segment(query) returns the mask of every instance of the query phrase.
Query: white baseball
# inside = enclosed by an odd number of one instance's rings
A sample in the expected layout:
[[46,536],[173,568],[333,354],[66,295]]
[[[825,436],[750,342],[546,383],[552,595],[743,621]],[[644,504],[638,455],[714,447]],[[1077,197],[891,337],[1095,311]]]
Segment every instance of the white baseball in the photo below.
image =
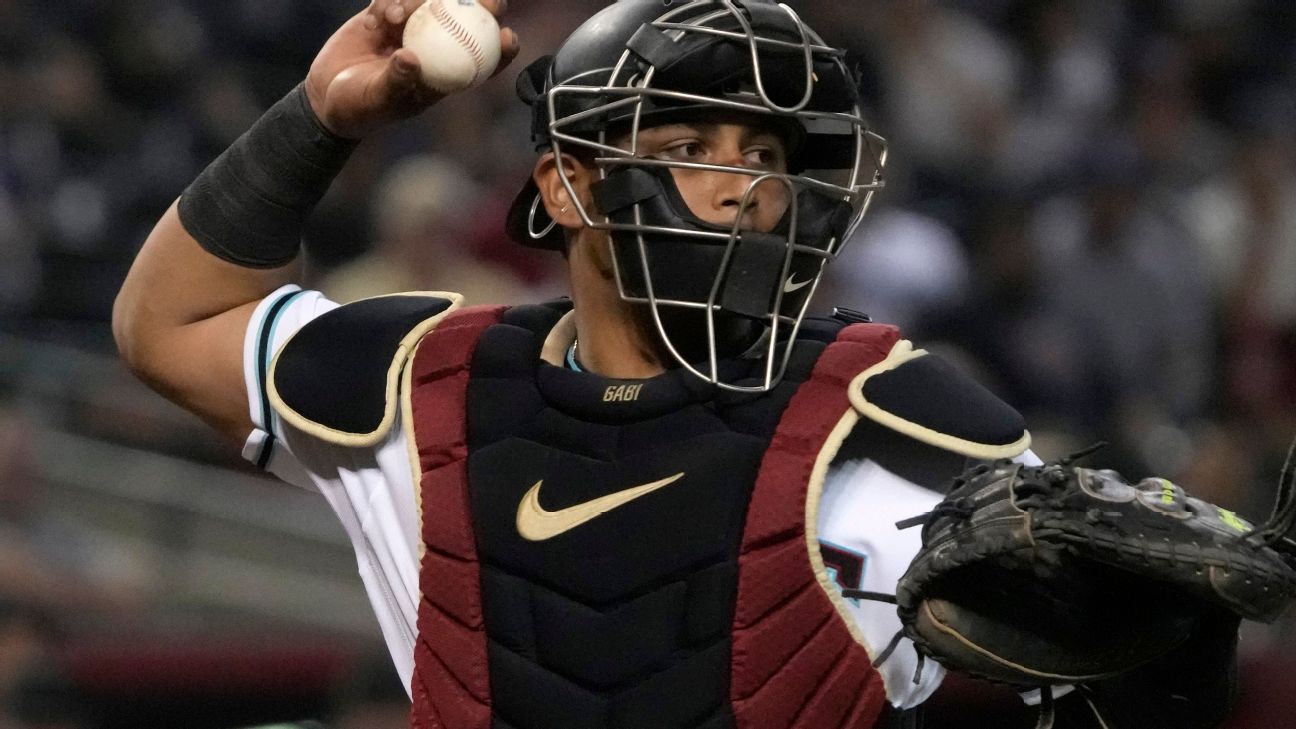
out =
[[402,44],[418,57],[423,79],[428,86],[443,94],[475,86],[487,80],[498,65],[501,53],[499,27],[495,17],[475,0],[428,0],[411,14],[405,25]]

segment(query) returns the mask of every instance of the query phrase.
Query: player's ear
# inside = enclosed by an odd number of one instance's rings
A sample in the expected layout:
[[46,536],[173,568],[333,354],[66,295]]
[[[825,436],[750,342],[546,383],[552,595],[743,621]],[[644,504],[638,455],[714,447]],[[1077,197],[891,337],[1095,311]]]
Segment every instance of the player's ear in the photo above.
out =
[[[573,200],[572,191],[576,194],[588,212],[591,208],[592,197],[589,187],[593,171],[576,156],[564,153],[559,157],[551,150],[540,157],[533,170],[533,178],[539,189],[544,206],[551,219],[563,228],[576,229],[583,227],[584,223]],[[571,190],[563,181],[564,174],[571,186]]]

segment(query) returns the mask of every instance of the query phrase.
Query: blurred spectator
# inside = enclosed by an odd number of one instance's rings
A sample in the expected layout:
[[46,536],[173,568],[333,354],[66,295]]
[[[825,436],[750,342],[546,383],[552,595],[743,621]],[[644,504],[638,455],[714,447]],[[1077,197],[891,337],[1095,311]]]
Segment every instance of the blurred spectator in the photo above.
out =
[[119,550],[97,547],[90,533],[77,527],[76,521],[45,508],[42,500],[44,485],[36,468],[32,422],[10,405],[8,396],[0,385],[0,599],[14,599],[57,616],[77,615],[81,621],[102,612],[120,615],[134,613],[145,604],[146,563],[134,555],[126,560]]
[[10,690],[6,698],[5,707],[9,724],[3,725],[8,729],[92,729],[96,726],[80,692],[70,679],[49,662],[31,665]]
[[38,292],[41,279],[41,265],[33,236],[20,217],[18,209],[0,183],[0,322],[23,315],[29,311]]
[[1050,290],[1052,282],[1041,274],[1040,246],[1031,233],[1028,210],[1011,198],[986,207],[972,230],[973,268],[966,305],[953,310],[931,312],[921,326],[930,338],[955,345],[986,369],[984,382],[1025,414],[1034,432],[1050,427],[1075,427],[1089,410],[1089,374],[1085,366],[1084,343],[1075,326],[1060,311]]
[[19,684],[30,668],[48,654],[50,647],[49,617],[29,603],[0,596],[0,695],[9,696]]
[[466,168],[445,156],[421,155],[401,160],[382,178],[373,193],[375,241],[370,252],[327,275],[319,286],[333,300],[344,302],[398,291],[436,290],[462,293],[469,304],[496,304],[533,298],[507,270],[474,258],[471,231],[483,193]]
[[873,36],[881,54],[878,60],[885,92],[886,123],[881,126],[896,149],[904,149],[898,164],[912,172],[920,195],[947,195],[966,188],[987,173],[992,159],[1010,130],[1021,77],[1021,55],[1002,37],[992,32],[975,18],[949,6],[917,0],[887,0],[870,15]]
[[1223,399],[1229,409],[1280,426],[1285,433],[1278,437],[1281,444],[1294,426],[1289,417],[1296,405],[1296,146],[1290,133],[1290,121],[1296,114],[1296,104],[1287,95],[1270,95],[1261,107],[1249,109],[1250,123],[1225,174],[1201,186],[1189,200],[1187,211],[1198,247],[1210,265],[1212,291],[1221,316],[1222,338]]
[[1179,39],[1158,35],[1147,40],[1128,82],[1129,118],[1124,121],[1127,131],[1114,130],[1118,142],[1125,143],[1125,136],[1136,145],[1144,168],[1143,182],[1149,195],[1181,193],[1218,171],[1222,163],[1226,145],[1219,128],[1201,111],[1195,76],[1199,73],[1193,47]]
[[1118,102],[1119,86],[1109,13],[1091,3],[1067,2],[1027,2],[1014,20],[1022,33],[1027,58],[1021,103],[998,155],[997,172],[999,183],[1018,191],[1053,182],[1081,152],[1083,143],[1106,121]]
[[50,615],[30,602],[0,597],[0,726],[4,729],[92,729],[93,725],[81,694],[53,659],[58,640]]
[[[1049,258],[1040,262],[1048,280],[1047,295],[1077,337],[1076,353],[1087,380],[1083,411],[1074,414],[1091,433],[1111,435],[1137,449],[1143,449],[1142,439],[1161,424],[1182,424],[1202,414],[1208,400],[1212,325],[1204,275],[1194,250],[1170,214],[1145,193],[1146,167],[1131,147],[1105,145],[1089,152],[1080,192],[1054,202],[1048,219],[1040,224],[1053,248]],[[1183,466],[1175,463],[1158,463],[1163,472]]]
[[871,212],[844,250],[838,261],[827,269],[828,289],[819,300],[821,305],[842,305],[862,310],[878,321],[895,323],[912,336],[920,336],[914,329],[917,323],[940,311],[947,311],[964,304],[970,276],[962,244],[950,228],[937,220],[917,212],[891,206]]

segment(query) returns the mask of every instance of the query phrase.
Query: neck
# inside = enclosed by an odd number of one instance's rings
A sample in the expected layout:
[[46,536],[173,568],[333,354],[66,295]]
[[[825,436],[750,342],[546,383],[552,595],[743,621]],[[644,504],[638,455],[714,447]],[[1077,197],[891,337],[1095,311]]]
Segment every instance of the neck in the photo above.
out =
[[660,350],[655,329],[642,307],[621,300],[609,272],[579,259],[588,248],[573,246],[569,268],[578,342],[577,357],[582,368],[606,377],[621,379],[646,379],[663,373],[665,358]]

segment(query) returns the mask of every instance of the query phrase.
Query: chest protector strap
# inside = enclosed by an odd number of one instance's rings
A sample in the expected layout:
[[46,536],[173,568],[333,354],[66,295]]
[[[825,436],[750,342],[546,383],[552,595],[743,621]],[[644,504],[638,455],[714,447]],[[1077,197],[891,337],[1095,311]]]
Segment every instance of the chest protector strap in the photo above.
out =
[[[425,548],[420,567],[420,594],[412,685],[411,729],[489,729],[491,713],[486,638],[480,592],[479,562],[469,515],[466,464],[466,394],[469,375],[468,366],[481,333],[499,320],[506,307],[473,307],[451,313],[422,343],[407,370],[404,390],[410,398],[406,412],[411,442],[416,443],[419,473],[420,515],[437,514],[438,518],[421,520],[421,537]],[[442,417],[412,419],[412,410],[436,411]]]
[[769,727],[867,729],[874,725],[886,701],[884,684],[827,573],[819,552],[816,528],[819,501],[829,463],[859,417],[849,398],[849,384],[862,369],[884,359],[900,337],[895,327],[873,324],[854,324],[842,330],[819,358],[808,381],[800,386],[784,412],[759,471],[747,515],[739,558],[739,587],[733,625],[731,701],[739,729],[765,729]]

